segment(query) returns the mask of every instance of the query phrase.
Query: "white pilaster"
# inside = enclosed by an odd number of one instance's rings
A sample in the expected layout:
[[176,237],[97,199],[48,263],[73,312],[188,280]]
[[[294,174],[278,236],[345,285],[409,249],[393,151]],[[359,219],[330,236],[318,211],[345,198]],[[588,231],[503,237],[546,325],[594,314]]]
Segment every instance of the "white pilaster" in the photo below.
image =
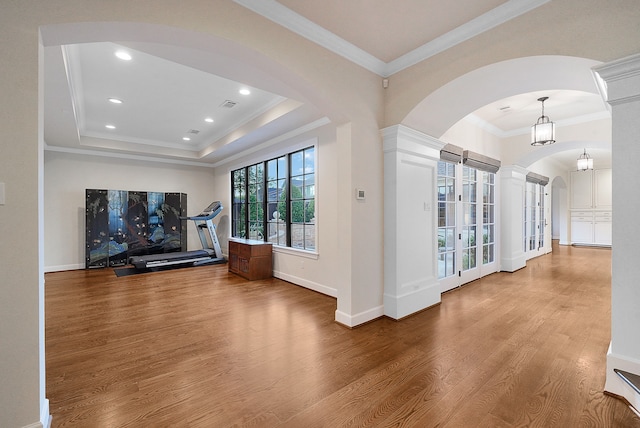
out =
[[606,83],[607,101],[612,107],[612,151],[613,211],[615,215],[612,227],[612,303],[611,345],[608,352],[605,390],[624,397],[638,408],[639,398],[612,370],[616,368],[640,375],[640,286],[638,282],[640,275],[640,247],[635,239],[638,234],[637,218],[640,211],[640,189],[637,178],[637,160],[640,156],[640,145],[638,139],[640,135],[640,53],[593,68]]
[[436,257],[437,253],[437,197],[436,193],[437,173],[437,164],[443,143],[431,137],[401,125],[383,129],[384,167],[384,314],[396,320],[421,310],[440,303],[440,286],[438,281]]
[[501,220],[500,259],[500,271],[513,272],[526,266],[526,256],[524,252],[524,217],[524,200],[527,170],[517,165],[503,167],[499,170],[499,174],[501,182],[501,199],[500,216]]

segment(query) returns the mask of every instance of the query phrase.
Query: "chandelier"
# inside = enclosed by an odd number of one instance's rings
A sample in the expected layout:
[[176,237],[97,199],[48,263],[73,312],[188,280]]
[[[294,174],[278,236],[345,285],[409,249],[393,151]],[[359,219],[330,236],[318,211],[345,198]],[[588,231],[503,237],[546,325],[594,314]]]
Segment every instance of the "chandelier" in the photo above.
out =
[[544,103],[549,97],[542,97],[538,99],[542,104],[542,114],[531,128],[531,145],[538,146],[546,145],[555,143],[555,126],[554,122],[550,121],[549,117],[544,115]]
[[577,170],[580,171],[592,170],[593,168],[593,160],[586,151],[586,149],[584,149],[584,153],[580,155],[578,159],[577,160]]

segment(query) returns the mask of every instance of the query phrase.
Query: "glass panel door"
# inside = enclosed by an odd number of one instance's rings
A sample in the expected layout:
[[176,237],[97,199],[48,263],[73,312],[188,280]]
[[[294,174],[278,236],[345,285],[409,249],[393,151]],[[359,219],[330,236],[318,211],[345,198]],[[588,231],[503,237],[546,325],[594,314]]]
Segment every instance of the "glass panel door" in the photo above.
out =
[[496,191],[495,174],[481,171],[459,164],[454,164],[440,161],[438,166],[438,276],[442,293],[484,275],[497,271],[496,204]]
[[483,215],[482,219],[483,225],[483,258],[482,262],[483,266],[495,263],[495,254],[496,250],[495,245],[496,238],[495,235],[496,223],[495,214],[496,210],[495,201],[495,174],[484,171],[482,172],[483,194]]
[[524,251],[527,259],[529,259],[545,253],[544,247],[545,241],[544,237],[545,229],[544,200],[544,186],[537,183],[526,182],[525,192],[524,223]]
[[479,277],[478,262],[478,242],[479,220],[478,211],[479,207],[478,198],[478,170],[462,165],[462,174],[461,217],[460,221],[461,227],[460,239],[461,257],[461,270],[460,275],[463,283],[471,281]]
[[438,164],[438,277],[442,286],[442,291],[446,291],[459,285],[456,256],[457,233],[456,216],[456,164],[441,161]]
[[544,236],[546,221],[544,213],[544,186],[538,184],[539,194],[539,213],[538,217],[539,221],[538,226],[538,249],[543,249],[545,242]]

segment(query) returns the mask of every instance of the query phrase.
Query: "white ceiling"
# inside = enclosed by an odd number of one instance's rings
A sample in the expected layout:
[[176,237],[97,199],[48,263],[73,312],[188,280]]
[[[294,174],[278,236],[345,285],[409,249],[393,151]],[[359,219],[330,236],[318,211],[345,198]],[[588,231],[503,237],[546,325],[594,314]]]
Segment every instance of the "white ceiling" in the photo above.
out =
[[[299,101],[251,87],[251,95],[242,95],[237,91],[246,85],[161,57],[157,46],[150,50],[140,46],[123,46],[104,42],[45,48],[45,139],[48,149],[73,151],[94,150],[166,158],[192,163],[213,164],[267,139],[319,120],[320,116],[313,108]],[[439,0],[405,0],[398,2],[383,0],[327,0],[320,2],[297,0],[235,0],[236,2],[385,77],[543,4],[550,0],[459,0],[454,2]],[[550,96],[544,112],[556,122],[588,120],[608,114],[601,96],[581,92],[556,90],[544,93],[528,93],[502,100],[481,108],[472,114],[472,120],[483,122],[495,135],[504,136],[526,133],[540,113],[539,96]],[[133,58],[125,62],[114,55],[117,50],[126,50]],[[575,166],[576,152],[563,159]],[[124,102],[116,106],[107,100],[112,96]],[[229,101],[236,104],[231,108],[222,106]],[[213,118],[213,123],[204,122],[206,117]],[[113,125],[116,129],[107,129],[104,125]]]

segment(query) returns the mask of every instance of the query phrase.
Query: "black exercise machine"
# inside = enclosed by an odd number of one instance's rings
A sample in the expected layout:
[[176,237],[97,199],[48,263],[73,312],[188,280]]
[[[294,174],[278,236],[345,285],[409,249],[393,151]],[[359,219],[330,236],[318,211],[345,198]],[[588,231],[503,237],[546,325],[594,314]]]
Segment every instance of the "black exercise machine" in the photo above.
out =
[[[220,201],[216,201],[211,204],[201,213],[197,216],[191,217],[181,217],[180,220],[191,220],[195,223],[203,249],[189,251],[146,255],[129,257],[128,263],[133,265],[136,269],[140,269],[174,265],[190,265],[195,266],[209,264],[225,263],[227,261],[223,257],[216,233],[216,227],[212,220],[216,216],[222,211],[223,207]],[[206,230],[209,234],[204,234]]]

